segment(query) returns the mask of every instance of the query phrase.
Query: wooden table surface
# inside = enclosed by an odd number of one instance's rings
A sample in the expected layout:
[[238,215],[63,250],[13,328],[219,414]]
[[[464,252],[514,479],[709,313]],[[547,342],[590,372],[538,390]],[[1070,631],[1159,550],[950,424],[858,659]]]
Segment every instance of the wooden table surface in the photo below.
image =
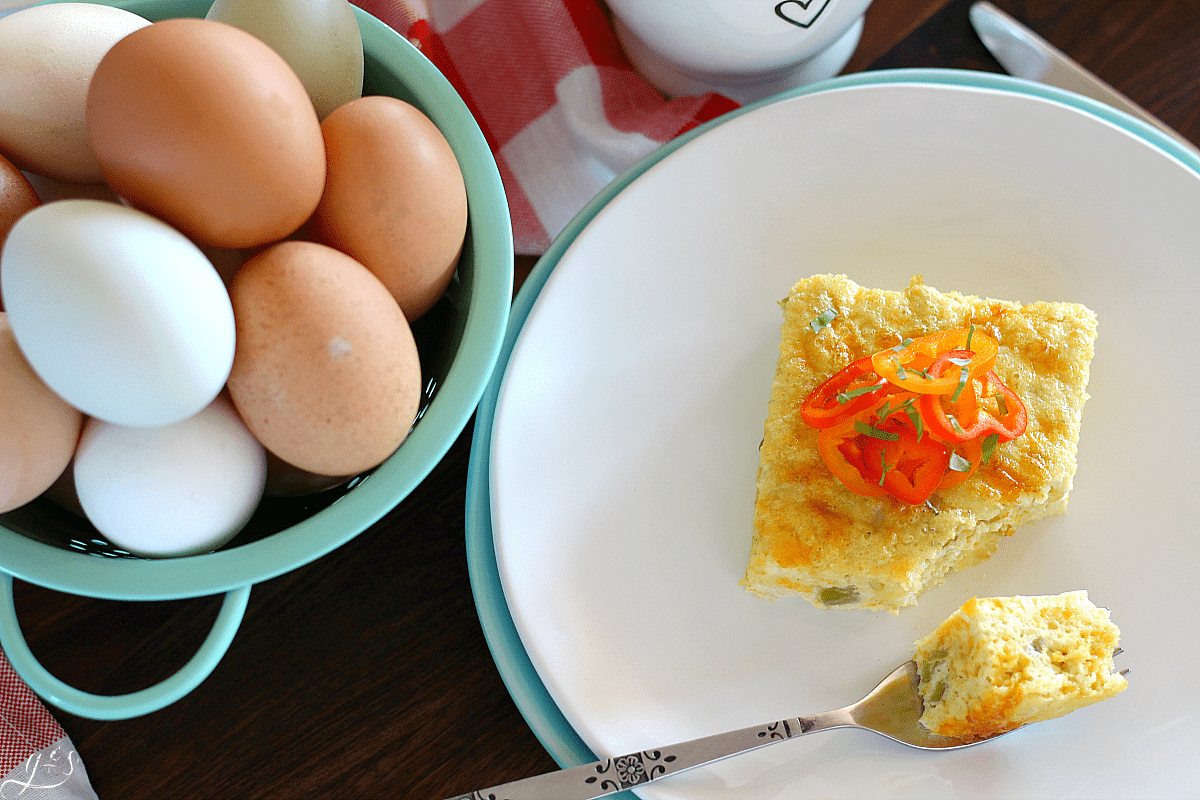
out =
[[[81,755],[100,798],[441,798],[556,768],[509,696],[485,643],[469,586],[464,537],[464,501],[471,433],[470,426],[420,487],[379,523],[341,548],[305,567],[255,586],[240,630],[220,665],[201,686],[176,704],[138,719],[103,723],[53,710]],[[1189,138],[1200,144],[1200,2],[1196,0],[996,0],[1000,6]],[[17,608],[33,651],[54,674],[83,690],[104,694],[134,691],[168,676],[192,656],[220,605],[218,598],[123,604],[66,595],[17,582]],[[875,0],[867,15],[864,37],[847,70],[931,66],[1000,71],[967,25],[968,0]],[[518,279],[532,266],[533,258],[517,258]]]

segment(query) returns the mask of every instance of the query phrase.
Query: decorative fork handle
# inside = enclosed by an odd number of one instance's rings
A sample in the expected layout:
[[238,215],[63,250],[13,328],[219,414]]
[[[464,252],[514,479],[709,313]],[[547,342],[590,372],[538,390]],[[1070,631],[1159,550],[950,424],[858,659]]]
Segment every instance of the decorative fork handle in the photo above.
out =
[[844,708],[811,716],[790,718],[767,724],[717,734],[661,748],[642,751],[544,774],[457,796],[449,800],[590,800],[642,785],[661,778],[808,733],[832,728],[858,725]]

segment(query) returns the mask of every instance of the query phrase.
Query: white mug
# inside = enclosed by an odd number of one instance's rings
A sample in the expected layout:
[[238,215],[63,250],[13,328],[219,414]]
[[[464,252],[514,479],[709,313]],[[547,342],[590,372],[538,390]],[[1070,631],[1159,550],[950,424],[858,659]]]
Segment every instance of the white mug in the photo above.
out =
[[858,45],[869,0],[608,0],[620,41],[636,70],[669,97],[716,91],[742,104],[836,75],[844,67]]

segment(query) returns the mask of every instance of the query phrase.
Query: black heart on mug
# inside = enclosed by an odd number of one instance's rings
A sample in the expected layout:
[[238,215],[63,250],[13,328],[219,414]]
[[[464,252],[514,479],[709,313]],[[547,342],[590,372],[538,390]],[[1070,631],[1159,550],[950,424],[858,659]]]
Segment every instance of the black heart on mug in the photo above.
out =
[[777,16],[794,25],[804,28],[809,28],[816,20],[831,0],[784,0],[775,6],[775,12]]

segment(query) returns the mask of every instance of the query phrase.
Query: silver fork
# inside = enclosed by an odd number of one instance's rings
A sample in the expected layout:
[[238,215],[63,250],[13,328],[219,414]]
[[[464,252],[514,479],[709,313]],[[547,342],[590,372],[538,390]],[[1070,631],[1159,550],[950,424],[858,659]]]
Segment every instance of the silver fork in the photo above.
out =
[[656,749],[646,750],[515,781],[455,797],[450,800],[589,800],[643,785],[661,778],[798,736],[836,728],[858,728],[870,730],[906,745],[923,750],[955,750],[994,739],[1003,734],[970,743],[931,734],[918,721],[923,709],[921,697],[917,689],[919,677],[916,663],[909,661],[897,668],[860,701],[843,708],[807,716],[794,717],[766,724],[708,736]]

